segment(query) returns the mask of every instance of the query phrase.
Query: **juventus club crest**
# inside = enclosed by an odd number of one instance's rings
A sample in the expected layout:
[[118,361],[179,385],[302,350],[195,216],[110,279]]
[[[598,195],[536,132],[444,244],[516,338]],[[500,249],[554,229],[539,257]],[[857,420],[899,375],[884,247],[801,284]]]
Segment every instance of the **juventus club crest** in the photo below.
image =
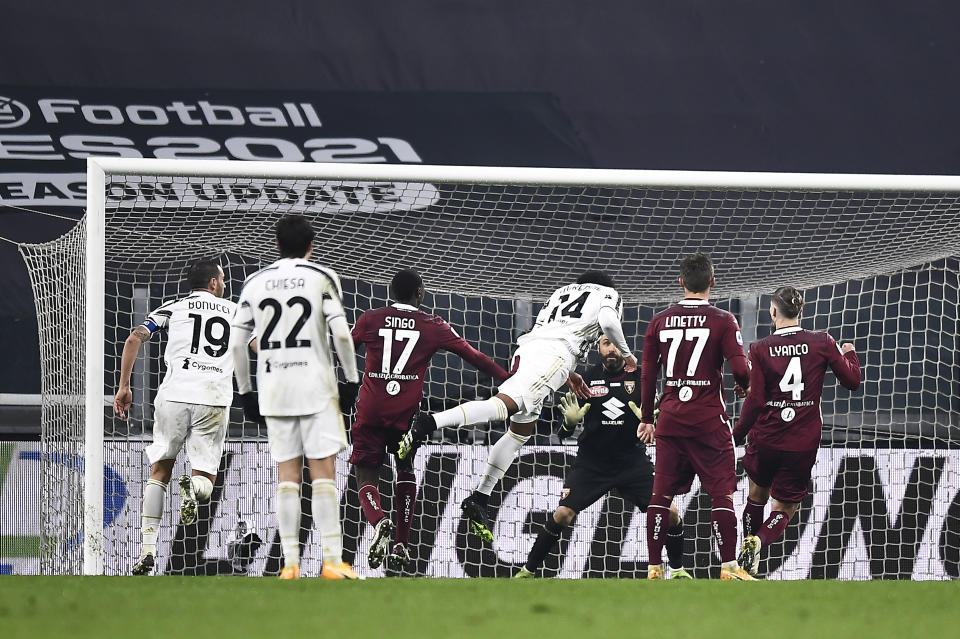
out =
[[636,386],[636,382],[632,380],[624,381],[623,387],[627,394],[632,394]]

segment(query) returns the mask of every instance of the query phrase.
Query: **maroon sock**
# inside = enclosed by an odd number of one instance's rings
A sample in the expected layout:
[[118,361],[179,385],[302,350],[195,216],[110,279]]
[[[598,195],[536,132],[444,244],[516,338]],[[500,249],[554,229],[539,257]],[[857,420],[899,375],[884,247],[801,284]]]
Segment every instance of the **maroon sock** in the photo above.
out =
[[395,487],[395,497],[396,541],[405,544],[409,542],[409,534],[416,507],[417,487],[415,474],[410,472],[398,472]]
[[667,538],[667,532],[670,527],[670,506],[671,500],[659,495],[653,495],[647,510],[647,538],[649,565],[659,565],[663,563],[662,554]]
[[712,499],[712,506],[711,523],[719,554],[723,563],[734,561],[737,555],[737,522],[732,499],[727,496]]
[[757,533],[761,541],[763,547],[767,547],[782,536],[790,520],[789,516],[784,511],[772,511],[770,516],[765,520]]
[[755,502],[748,498],[742,513],[743,536],[749,536],[756,535],[760,526],[763,521],[766,504]]
[[372,525],[376,526],[385,516],[382,510],[381,503],[381,498],[377,487],[372,483],[365,483],[359,487],[358,491],[361,507],[366,518]]

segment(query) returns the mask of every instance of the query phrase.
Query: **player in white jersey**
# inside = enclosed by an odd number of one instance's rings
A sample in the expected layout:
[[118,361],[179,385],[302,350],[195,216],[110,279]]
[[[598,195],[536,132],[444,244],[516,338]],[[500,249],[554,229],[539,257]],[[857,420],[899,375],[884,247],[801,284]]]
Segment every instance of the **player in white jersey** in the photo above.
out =
[[233,394],[233,357],[229,351],[230,322],[237,305],[222,298],[225,290],[224,273],[216,261],[202,260],[194,264],[186,274],[191,293],[183,298],[165,303],[148,315],[144,322],[133,330],[125,342],[121,359],[120,384],[114,400],[114,411],[123,420],[132,403],[131,373],[141,345],[159,331],[167,332],[167,343],[164,351],[165,375],[154,401],[155,408],[152,443],[145,450],[151,465],[150,477],[144,490],[141,509],[141,555],[133,570],[134,575],[149,575],[155,563],[156,543],[166,489],[178,453],[185,445],[193,476],[181,476],[179,485],[182,498],[180,511],[182,524],[189,525],[196,522],[198,503],[210,499],[220,463]]
[[518,339],[518,347],[512,358],[511,377],[499,387],[499,394],[487,400],[466,402],[457,407],[431,415],[420,413],[401,443],[398,455],[402,458],[427,439],[436,428],[467,426],[510,418],[509,430],[490,450],[485,473],[476,489],[461,505],[471,524],[471,531],[490,543],[494,538],[486,520],[486,505],[494,487],[503,476],[519,450],[532,434],[545,399],[566,383],[582,397],[588,398],[588,391],[582,379],[574,371],[578,360],[584,359],[602,332],[623,353],[627,370],[635,370],[637,362],[626,342],[621,325],[621,301],[611,278],[603,272],[590,271],[581,275],[575,283],[557,289],[539,314],[532,330]]
[[[231,345],[235,357],[237,384],[248,419],[265,418],[271,455],[278,464],[277,516],[284,562],[281,579],[296,579],[299,575],[300,486],[303,457],[307,458],[312,480],[312,513],[321,537],[323,560],[322,578],[357,579],[355,572],[342,559],[342,533],[337,492],[334,484],[336,455],[348,445],[339,403],[353,405],[360,384],[352,338],[341,300],[340,282],[335,272],[307,261],[313,248],[314,231],[304,216],[286,215],[276,223],[277,244],[282,259],[246,278],[233,322]],[[254,330],[258,338],[257,376],[259,407],[252,393],[246,343]],[[347,383],[339,386],[329,345],[331,334]]]

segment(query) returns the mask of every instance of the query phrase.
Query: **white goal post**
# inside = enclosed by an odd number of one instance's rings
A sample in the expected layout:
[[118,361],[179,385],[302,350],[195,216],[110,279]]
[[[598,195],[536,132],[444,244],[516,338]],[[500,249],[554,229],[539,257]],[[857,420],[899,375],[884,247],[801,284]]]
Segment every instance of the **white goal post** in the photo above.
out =
[[[195,179],[263,184],[385,184],[391,201],[410,201],[410,206],[355,205],[359,235],[384,224],[384,235],[402,229],[386,245],[423,234],[414,250],[401,252],[393,268],[408,266],[417,254],[429,288],[451,294],[514,298],[535,303],[578,268],[604,265],[634,253],[614,276],[637,275],[620,289],[626,303],[649,305],[674,299],[676,251],[702,250],[726,255],[719,277],[723,297],[751,299],[756,314],[759,297],[781,282],[807,289],[898,272],[960,255],[960,176],[862,175],[526,168],[90,158],[88,162],[83,295],[84,369],[82,537],[82,573],[104,575],[104,397],[108,390],[104,299],[108,294],[107,261],[137,244],[107,241],[112,217],[139,210],[150,215],[176,214],[188,206],[180,196],[159,204],[138,184],[170,179],[175,185]],[[228,244],[204,230],[204,249],[244,253],[243,229],[261,209],[271,216],[310,209],[300,200],[267,197],[261,190],[226,204],[201,202],[204,208],[233,216],[223,232],[232,238]],[[382,285],[390,280],[390,253],[384,246],[367,247],[361,237],[349,236],[342,263],[329,263],[343,276]],[[930,418],[935,440],[956,424],[955,408],[946,400],[924,396],[915,408]],[[138,260],[165,259],[165,243],[175,244],[204,221],[198,213],[169,236],[158,226],[160,244],[129,258]],[[336,238],[354,223],[337,218],[317,230],[332,233],[324,260],[335,253]],[[525,229],[539,238],[513,253],[509,242]],[[826,297],[815,313],[854,313],[846,301],[834,308]],[[439,243],[473,236],[456,257]],[[504,219],[529,213],[529,226],[504,228]],[[110,212],[110,193],[131,203],[122,213]],[[531,252],[542,251],[533,262],[550,272],[527,273]],[[471,185],[465,189],[434,187],[429,197],[420,194],[424,185]],[[883,336],[872,327],[867,335],[881,344]],[[260,224],[255,233],[261,244],[267,236]],[[861,410],[887,414],[883,400],[880,407]],[[690,235],[699,219],[705,233]],[[325,223],[327,213],[321,208],[314,218]],[[433,268],[423,268],[426,260],[441,261]],[[485,233],[492,238],[488,244],[477,244]],[[417,219],[403,227],[402,215]],[[388,221],[370,219],[380,211]],[[490,196],[485,187],[496,187],[496,197]],[[443,209],[443,216],[433,216],[434,207]],[[44,387],[44,395],[63,392]],[[270,246],[255,258],[265,260]],[[576,245],[579,234],[588,246]],[[494,218],[485,213],[506,210]],[[859,412],[837,410],[837,416]],[[124,184],[134,184],[127,197]]]

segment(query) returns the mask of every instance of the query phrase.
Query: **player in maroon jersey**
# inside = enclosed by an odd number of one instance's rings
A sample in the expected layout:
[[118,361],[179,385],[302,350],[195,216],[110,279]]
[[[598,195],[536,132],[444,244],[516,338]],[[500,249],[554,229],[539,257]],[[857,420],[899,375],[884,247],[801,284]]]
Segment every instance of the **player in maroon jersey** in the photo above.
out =
[[[725,409],[722,380],[724,359],[728,361],[736,381],[745,390],[749,385],[749,371],[738,324],[733,315],[709,304],[710,289],[715,285],[713,266],[708,256],[699,253],[682,259],[679,282],[685,293],[684,300],[655,315],[646,331],[642,354],[641,381],[641,421],[637,435],[645,443],[656,441],[655,471],[653,493],[647,512],[647,537],[650,556],[647,578],[664,579],[662,557],[671,502],[675,495],[689,492],[695,473],[712,500],[712,526],[722,562],[721,579],[753,580],[737,563],[737,524],[732,497],[736,489],[735,452],[731,435],[731,425]],[[664,384],[659,417],[654,431],[653,417],[657,378],[661,367],[664,373]]]
[[[735,441],[742,442],[749,432],[749,441],[743,461],[750,483],[748,500],[742,515],[744,540],[739,559],[740,566],[756,577],[759,563],[759,550],[780,538],[805,497],[819,446],[822,424],[820,405],[826,369],[830,367],[843,387],[856,391],[861,381],[861,368],[853,344],[845,343],[840,349],[828,333],[803,330],[798,324],[804,300],[795,288],[786,286],[776,289],[771,300],[770,313],[775,329],[772,335],[754,342],[750,348],[751,374],[750,393],[744,405],[742,415],[734,431]],[[766,503],[772,494],[774,500],[770,517],[763,519]]]
[[[416,500],[416,480],[413,470],[413,456],[401,460],[396,457],[395,524],[382,512],[377,482],[386,453],[395,454],[398,442],[408,428],[413,414],[418,410],[422,397],[425,373],[433,355],[439,350],[451,351],[500,383],[509,378],[509,373],[463,339],[441,317],[418,310],[425,293],[421,277],[413,270],[400,270],[391,281],[391,296],[396,302],[389,306],[364,312],[358,319],[352,333],[354,344],[358,347],[364,343],[366,350],[365,374],[359,393],[356,418],[351,429],[353,448],[350,460],[357,472],[360,501],[365,517],[377,529],[368,556],[370,568],[379,568],[390,550],[389,560],[398,567],[409,565],[410,558],[407,546]],[[396,535],[392,551],[389,545],[395,531]]]

